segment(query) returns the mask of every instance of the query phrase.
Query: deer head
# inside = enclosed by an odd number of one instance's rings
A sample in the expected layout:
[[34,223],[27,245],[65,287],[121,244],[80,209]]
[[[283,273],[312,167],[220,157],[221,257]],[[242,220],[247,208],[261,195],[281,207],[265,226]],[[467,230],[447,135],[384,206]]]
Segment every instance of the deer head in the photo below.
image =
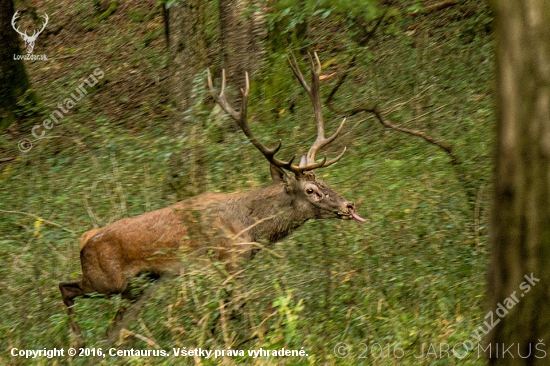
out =
[[314,218],[321,219],[327,218],[354,219],[361,222],[366,221],[356,214],[354,204],[333,191],[329,186],[315,176],[315,169],[325,168],[339,161],[344,155],[346,148],[336,157],[327,161],[326,154],[321,161],[315,162],[316,154],[320,149],[336,139],[343,127],[346,119],[344,118],[335,133],[329,137],[325,137],[319,86],[319,78],[321,71],[321,64],[316,53],[309,55],[311,71],[311,86],[307,84],[294,56],[289,61],[291,68],[302,86],[308,94],[313,105],[317,129],[317,138],[307,153],[301,157],[299,165],[294,165],[295,155],[287,162],[274,157],[283,144],[280,140],[275,148],[269,148],[265,146],[254,136],[249,127],[247,117],[247,109],[250,86],[248,73],[245,73],[245,88],[241,89],[242,101],[240,112],[235,111],[227,100],[225,92],[226,86],[225,70],[222,70],[221,90],[219,94],[215,92],[210,72],[208,69],[208,86],[213,97],[223,110],[234,119],[252,144],[261,152],[271,165],[271,175],[275,183],[280,183],[284,185],[286,191],[291,198],[293,207],[304,219]]
[[27,33],[27,29],[23,32],[19,31],[15,24],[17,19],[19,18],[18,11],[13,15],[11,24],[13,28],[17,33],[21,35],[22,39],[25,41],[27,54],[31,54],[33,51],[35,42],[37,38],[45,28],[47,24],[49,19],[48,15],[44,13],[42,16],[44,20],[42,27],[39,31],[35,29],[33,33],[30,37]]

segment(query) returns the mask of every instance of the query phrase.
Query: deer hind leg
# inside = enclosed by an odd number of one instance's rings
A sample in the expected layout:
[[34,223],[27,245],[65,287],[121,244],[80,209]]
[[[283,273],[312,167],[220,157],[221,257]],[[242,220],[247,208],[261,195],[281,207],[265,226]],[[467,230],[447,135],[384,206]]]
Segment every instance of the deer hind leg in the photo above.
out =
[[[120,306],[107,331],[107,335],[113,332],[117,327],[120,328],[116,333],[120,331],[121,327],[118,327],[119,323],[121,322],[125,315],[125,314],[129,307],[135,310],[135,304],[140,302],[139,300],[144,296],[146,291],[139,292],[135,290],[130,284],[121,292],[121,297],[123,302]],[[130,304],[127,303],[129,300]]]
[[136,292],[132,286],[127,286],[125,290],[121,294],[122,300],[128,300],[132,303],[128,305],[122,305],[117,312],[110,327],[107,332],[107,344],[112,345],[119,339],[121,330],[128,327],[131,322],[137,318],[141,310],[147,301],[162,282],[171,277],[167,275],[154,278],[155,282],[150,284],[147,289],[141,292]]

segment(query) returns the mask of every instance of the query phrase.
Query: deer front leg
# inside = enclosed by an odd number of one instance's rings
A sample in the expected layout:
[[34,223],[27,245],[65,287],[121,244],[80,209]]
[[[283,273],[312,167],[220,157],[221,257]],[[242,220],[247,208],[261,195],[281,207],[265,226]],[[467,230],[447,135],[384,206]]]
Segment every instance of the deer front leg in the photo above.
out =
[[75,297],[84,295],[88,293],[82,286],[82,282],[69,282],[65,283],[63,282],[59,284],[59,288],[61,292],[63,301],[67,309],[71,326],[73,337],[74,335],[74,340],[73,340],[75,348],[83,348],[85,344],[83,339],[81,335],[81,330],[78,324],[75,319],[74,302]]

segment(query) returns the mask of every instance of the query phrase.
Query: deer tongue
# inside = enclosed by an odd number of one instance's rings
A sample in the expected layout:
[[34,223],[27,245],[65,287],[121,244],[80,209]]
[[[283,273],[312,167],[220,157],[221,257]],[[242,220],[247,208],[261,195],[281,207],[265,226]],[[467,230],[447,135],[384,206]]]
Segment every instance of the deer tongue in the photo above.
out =
[[361,222],[366,222],[366,220],[357,215],[355,212],[352,212],[351,214],[354,219]]

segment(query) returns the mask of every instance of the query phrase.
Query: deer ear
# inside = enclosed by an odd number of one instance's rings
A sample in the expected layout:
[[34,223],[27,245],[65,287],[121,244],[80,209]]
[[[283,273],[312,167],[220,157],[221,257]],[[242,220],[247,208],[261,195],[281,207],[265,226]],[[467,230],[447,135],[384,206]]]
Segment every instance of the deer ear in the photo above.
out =
[[286,182],[287,178],[288,178],[285,172],[279,167],[272,164],[270,164],[270,172],[272,179],[274,183],[282,183]]

